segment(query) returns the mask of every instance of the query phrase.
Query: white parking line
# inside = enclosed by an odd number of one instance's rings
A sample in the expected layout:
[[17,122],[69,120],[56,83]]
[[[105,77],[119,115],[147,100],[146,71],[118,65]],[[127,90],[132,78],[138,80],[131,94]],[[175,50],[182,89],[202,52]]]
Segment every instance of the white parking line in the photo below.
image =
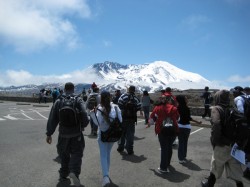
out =
[[23,115],[29,119],[31,120],[35,120],[24,113],[21,114]]
[[7,119],[0,118],[0,121],[6,120]]
[[6,116],[2,116],[4,117],[11,120],[17,120],[19,119],[11,116],[10,115],[10,114]]
[[146,120],[140,120],[138,121],[137,122],[137,123],[145,121]]
[[37,111],[35,111],[36,113],[45,119],[49,119],[48,118],[44,116]]
[[190,135],[191,135],[205,128],[199,128],[201,129],[197,129],[197,130],[190,133]]

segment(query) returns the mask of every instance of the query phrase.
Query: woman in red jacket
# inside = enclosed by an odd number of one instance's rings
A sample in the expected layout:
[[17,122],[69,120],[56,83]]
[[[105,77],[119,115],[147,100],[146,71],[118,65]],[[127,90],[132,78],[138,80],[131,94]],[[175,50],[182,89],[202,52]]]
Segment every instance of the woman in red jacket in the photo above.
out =
[[[179,114],[177,108],[169,103],[166,99],[166,96],[161,96],[159,105],[155,106],[150,116],[150,121],[154,121],[155,123],[155,132],[158,137],[161,148],[161,157],[160,166],[157,170],[162,173],[166,173],[169,172],[168,166],[169,168],[170,164],[170,163],[172,155],[172,145],[178,133],[178,123],[177,121],[179,117]],[[172,124],[174,128],[174,130],[173,134],[167,134],[163,133],[163,124],[165,119],[168,119],[166,118],[170,118],[173,123]]]

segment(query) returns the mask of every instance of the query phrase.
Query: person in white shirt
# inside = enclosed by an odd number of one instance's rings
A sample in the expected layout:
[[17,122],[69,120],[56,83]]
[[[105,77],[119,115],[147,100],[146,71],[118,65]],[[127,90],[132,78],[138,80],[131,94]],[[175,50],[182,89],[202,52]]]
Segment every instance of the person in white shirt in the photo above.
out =
[[[230,90],[233,92],[234,99],[234,103],[237,108],[237,109],[240,113],[244,113],[244,107],[245,99],[243,98],[250,98],[250,95],[247,95],[246,93],[249,89],[249,87],[248,87],[244,89],[242,87],[238,86],[237,86]],[[250,142],[249,139],[247,144],[244,150],[246,154],[247,162],[247,166],[244,172],[243,171],[243,175],[246,179],[250,180]]]
[[[111,150],[113,146],[114,142],[102,142],[101,137],[101,131],[105,131],[108,130],[109,126],[108,121],[107,123],[108,118],[113,119],[117,116],[120,122],[122,122],[122,118],[121,111],[118,106],[112,103],[111,102],[111,96],[110,92],[106,91],[101,91],[101,96],[100,105],[97,106],[96,113],[96,115],[93,119],[94,123],[99,126],[98,127],[97,138],[99,146],[100,152],[100,158],[102,170],[103,177],[102,186],[105,187],[109,185],[110,183],[109,169],[110,167],[110,158]],[[93,116],[93,112],[95,112],[93,109],[90,113],[90,115]]]

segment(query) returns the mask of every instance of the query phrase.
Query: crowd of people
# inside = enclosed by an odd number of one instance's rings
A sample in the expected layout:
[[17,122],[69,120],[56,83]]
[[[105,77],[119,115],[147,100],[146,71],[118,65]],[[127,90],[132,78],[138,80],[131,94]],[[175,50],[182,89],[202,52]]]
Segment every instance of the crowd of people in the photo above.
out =
[[38,101],[40,105],[41,102],[46,103],[47,103],[47,99],[48,97],[52,97],[53,101],[54,104],[55,100],[60,96],[58,95],[62,95],[63,92],[64,91],[59,88],[56,88],[56,86],[53,90],[49,89],[46,89],[44,88],[39,91],[39,99]]
[[[184,95],[173,95],[170,86],[161,92],[161,96],[154,101],[151,99],[149,93],[145,90],[140,98],[136,94],[136,87],[132,85],[128,87],[127,92],[121,94],[121,90],[116,90],[113,94],[106,90],[101,91],[93,81],[90,92],[83,89],[81,97],[74,95],[74,84],[69,82],[65,84],[64,93],[57,96],[52,107],[47,124],[47,143],[51,144],[52,140],[52,135],[59,124],[59,134],[57,147],[59,156],[61,160],[61,167],[59,171],[60,181],[66,181],[70,176],[76,186],[80,186],[79,176],[81,172],[81,164],[85,145],[82,131],[90,122],[91,128],[91,135],[97,137],[100,153],[100,160],[102,171],[102,186],[108,186],[111,182],[109,171],[110,167],[110,155],[114,142],[103,142],[101,138],[101,132],[106,131],[109,127],[108,119],[113,119],[117,116],[122,125],[123,132],[121,137],[117,144],[117,151],[120,153],[134,154],[134,146],[135,126],[137,123],[137,113],[144,117],[146,128],[155,125],[154,131],[158,138],[161,149],[160,159],[158,171],[163,174],[169,172],[169,167],[171,163],[173,144],[176,138],[179,140],[178,153],[179,164],[185,164],[187,160],[188,141],[191,130],[191,121],[200,124],[202,122],[192,118],[188,103],[188,98]],[[230,156],[230,152],[235,140],[224,136],[222,130],[223,113],[225,109],[229,107],[230,101],[230,91],[226,90],[217,91],[212,97],[209,88],[205,87],[205,91],[201,96],[204,100],[204,113],[201,118],[208,116],[211,120],[211,142],[213,149],[210,174],[209,177],[201,181],[201,186],[206,187],[214,186],[216,179],[220,178],[225,167],[227,177],[233,179],[238,187],[244,186],[241,180],[242,175],[250,180],[250,143],[246,143],[244,147],[247,163],[247,167],[243,174],[240,163]],[[238,86],[231,90],[234,96],[234,103],[236,108],[243,114],[245,98],[250,98],[248,88],[244,89]],[[71,105],[76,108],[73,111],[68,109]],[[71,115],[69,114],[77,111],[77,115]],[[152,103],[154,107],[151,111]],[[78,116],[75,120],[73,116]],[[215,104],[211,107],[213,101]],[[225,139],[229,141],[222,141]]]

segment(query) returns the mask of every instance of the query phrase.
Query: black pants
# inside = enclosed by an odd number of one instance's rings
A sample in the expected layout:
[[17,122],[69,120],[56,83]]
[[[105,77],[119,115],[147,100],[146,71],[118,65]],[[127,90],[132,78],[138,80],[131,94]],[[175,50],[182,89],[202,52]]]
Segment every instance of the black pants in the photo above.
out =
[[71,171],[73,173],[78,177],[79,176],[81,172],[81,168],[83,153],[83,151],[85,147],[85,143],[84,138],[82,132],[81,135],[75,137],[69,138],[64,138],[59,136],[58,143],[58,147],[61,160],[61,167],[59,171],[60,175],[60,177],[67,177]]
[[184,160],[186,158],[187,154],[188,139],[190,134],[191,129],[185,128],[179,128],[178,141],[179,139],[178,154],[178,159],[180,160]]
[[169,167],[171,160],[172,156],[172,152],[173,146],[172,146],[174,141],[176,137],[174,136],[165,136],[161,133],[157,135],[159,136],[158,137],[161,149],[161,155],[160,168],[165,170]]
[[134,143],[135,127],[135,122],[131,121],[133,122],[123,122],[123,133],[119,141],[118,142],[118,148],[122,150],[125,148],[126,149],[128,153],[132,153],[134,150]]
[[246,146],[245,147],[244,151],[246,155],[247,162],[250,162],[250,138],[248,138],[248,141]]
[[202,117],[206,117],[208,114],[208,117],[211,117],[210,105],[205,105],[204,108],[205,106],[205,110],[203,115],[202,116]]
[[98,128],[94,123],[92,119],[93,118],[90,118],[91,132],[92,133],[96,132],[94,133],[96,133],[98,129]]

